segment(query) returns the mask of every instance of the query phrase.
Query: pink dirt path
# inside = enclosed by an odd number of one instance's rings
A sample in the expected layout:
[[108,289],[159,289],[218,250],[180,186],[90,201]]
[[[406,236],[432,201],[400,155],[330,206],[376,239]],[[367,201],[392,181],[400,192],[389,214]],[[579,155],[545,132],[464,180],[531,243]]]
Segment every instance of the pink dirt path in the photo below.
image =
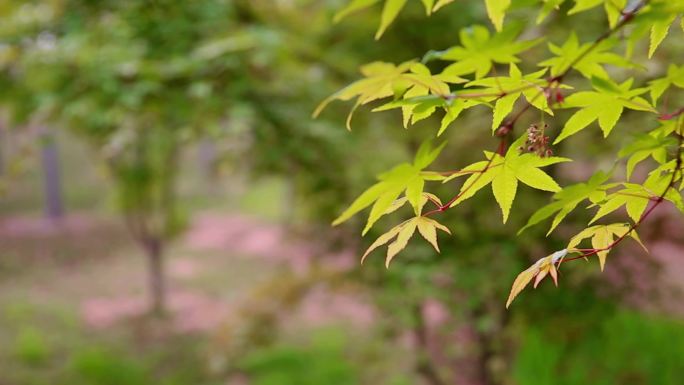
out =
[[[294,272],[302,275],[309,272],[314,258],[322,258],[327,268],[346,270],[357,266],[356,256],[352,252],[329,253],[323,255],[313,241],[290,237],[281,226],[262,222],[254,218],[242,215],[203,214],[196,217],[181,243],[185,250],[217,253],[230,258],[237,255],[257,259],[265,263],[272,263],[286,266]],[[204,331],[212,330],[228,320],[248,299],[244,294],[229,298],[214,296],[197,289],[187,288],[175,283],[169,292],[168,302],[174,330],[181,332]],[[375,315],[374,309],[364,301],[352,295],[336,293],[328,289],[318,288],[311,291],[302,301],[295,316],[308,324],[317,325],[344,320],[361,327],[370,326]],[[101,328],[112,326],[122,320],[142,315],[147,307],[147,299],[140,295],[125,295],[116,297],[95,297],[84,300],[81,307],[84,320],[92,327]],[[170,259],[167,270],[172,282],[191,279],[215,268],[204,258],[181,257]]]

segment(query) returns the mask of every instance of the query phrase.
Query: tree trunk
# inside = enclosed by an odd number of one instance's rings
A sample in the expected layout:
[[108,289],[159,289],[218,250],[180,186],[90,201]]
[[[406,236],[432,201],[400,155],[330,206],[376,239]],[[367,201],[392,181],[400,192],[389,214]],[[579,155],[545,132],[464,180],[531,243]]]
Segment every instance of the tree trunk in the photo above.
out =
[[509,321],[510,312],[505,311],[500,313],[493,309],[500,305],[498,297],[490,300],[495,304],[491,305],[484,304],[475,309],[471,317],[471,323],[475,325],[484,317],[494,317],[494,324],[485,330],[476,329],[476,333],[478,344],[480,348],[478,358],[478,368],[480,379],[480,383],[484,385],[499,385],[504,383],[504,377],[509,369],[503,353],[503,347],[505,343],[504,331]]
[[430,356],[427,325],[425,323],[422,304],[418,303],[413,307],[414,321],[414,333],[417,345],[417,358],[415,366],[415,371],[424,378],[429,385],[445,385],[446,383],[441,377]]
[[58,151],[53,138],[50,134],[45,134],[41,148],[42,162],[44,177],[44,191],[45,213],[48,218],[54,221],[61,219],[63,215],[63,204]]
[[163,249],[161,240],[157,238],[153,238],[146,241],[145,247],[147,255],[148,263],[150,307],[150,313],[159,316],[164,314],[166,310],[166,286],[164,270]]
[[5,155],[4,130],[4,126],[2,121],[0,121],[0,177],[4,176],[5,174],[5,160],[4,153]]
[[198,145],[198,155],[200,172],[205,179],[208,185],[213,188],[217,177],[216,168],[217,151],[214,142],[207,138],[203,138]]

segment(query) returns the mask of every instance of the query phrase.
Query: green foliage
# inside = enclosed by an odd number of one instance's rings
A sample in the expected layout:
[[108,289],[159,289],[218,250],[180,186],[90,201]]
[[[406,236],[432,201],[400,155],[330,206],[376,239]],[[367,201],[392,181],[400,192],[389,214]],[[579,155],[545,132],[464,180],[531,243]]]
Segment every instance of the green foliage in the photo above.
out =
[[35,328],[24,328],[18,333],[14,348],[15,354],[19,360],[30,365],[40,365],[50,358],[52,352],[50,346],[46,340],[45,335]]
[[345,347],[343,341],[344,337],[336,333],[324,332],[317,335],[308,345],[302,346],[287,345],[270,347],[255,351],[242,358],[238,367],[249,375],[250,383],[257,385],[273,385],[290,384],[313,385],[325,384],[338,385],[350,385],[358,383],[358,374],[345,358],[344,353]]
[[553,143],[555,144],[575,134],[597,120],[606,138],[616,125],[625,108],[642,111],[655,112],[649,103],[638,95],[645,93],[649,89],[643,88],[630,90],[634,79],[629,79],[619,85],[606,78],[592,77],[592,85],[596,91],[587,91],[575,93],[566,98],[564,107],[570,108],[577,107],[581,108],[568,119],[560,134]]
[[435,58],[454,62],[445,69],[445,73],[456,75],[466,75],[474,73],[476,79],[480,79],[489,73],[495,63],[504,64],[516,63],[520,62],[519,55],[538,44],[542,39],[517,41],[516,39],[521,31],[520,26],[511,26],[492,35],[486,27],[479,25],[475,25],[459,31],[459,38],[461,44],[440,52],[428,52],[427,57],[431,59]]
[[[496,152],[485,151],[485,159],[453,171],[432,171],[405,163],[382,175],[379,182],[364,192],[333,224],[338,224],[373,204],[364,235],[381,216],[394,212],[407,201],[412,203],[415,217],[407,219],[378,238],[364,255],[389,242],[386,264],[403,248],[422,223],[427,229],[419,232],[436,248],[435,228],[441,228],[431,217],[458,205],[489,184],[506,224],[521,182],[536,189],[555,193],[551,202],[532,215],[523,230],[553,216],[549,234],[583,202],[589,201],[588,209],[597,210],[585,229],[572,239],[566,248],[539,260],[517,277],[509,295],[508,304],[536,277],[535,286],[548,274],[556,280],[560,263],[597,255],[603,269],[608,252],[628,237],[638,240],[636,230],[656,206],[668,201],[684,212],[682,197],[684,153],[684,105],[670,112],[657,104],[664,92],[682,87],[680,64],[670,63],[666,74],[644,75],[643,70],[668,33],[670,24],[684,12],[684,1],[576,0],[566,14],[572,16],[603,6],[608,20],[608,30],[586,43],[578,30],[567,30],[564,43],[549,42],[550,58],[531,53],[521,60],[521,53],[532,50],[541,39],[522,40],[520,25],[504,25],[504,17],[512,6],[510,1],[484,0],[487,13],[497,32],[492,34],[487,27],[476,25],[459,31],[459,45],[446,50],[427,52],[421,65],[410,61],[397,66],[387,63],[375,63],[361,69],[365,77],[326,99],[316,111],[317,116],[330,100],[358,98],[352,112],[359,106],[383,100],[373,111],[402,108],[405,127],[427,118],[441,109],[445,112],[436,135],[442,135],[448,126],[472,107],[485,106],[492,109],[491,132],[498,138],[499,146]],[[616,156],[616,160],[625,159],[626,181],[613,178],[613,174],[597,169],[592,178],[563,188],[540,168],[571,160],[563,157],[554,157],[552,146],[573,138],[596,120],[605,138],[615,131],[621,118],[628,113],[639,113],[659,127],[646,124]],[[427,195],[424,176],[445,182],[467,175],[458,193],[444,203],[437,195]],[[516,123],[531,106],[541,111],[541,122],[531,126],[526,135],[514,134]],[[385,31],[406,2],[386,1],[377,38]],[[515,4],[540,8],[538,22],[566,2],[561,0]],[[593,224],[623,207],[632,223]],[[643,181],[633,179],[635,167],[650,158],[657,164]],[[648,53],[634,56],[636,44],[647,35],[650,31]],[[342,14],[370,6],[373,2],[353,1]],[[443,68],[432,63],[436,59],[452,62],[435,76],[429,66]],[[444,6],[447,2],[424,2],[428,12]],[[575,248],[584,239],[591,239],[592,249]],[[498,76],[500,64],[508,64],[509,76]],[[571,108],[577,108],[568,118],[557,111]],[[553,130],[553,126],[562,127],[552,140],[546,134]],[[584,79],[570,82],[573,71],[579,72]],[[428,201],[436,206],[431,212],[421,210]],[[651,95],[652,104],[640,95]],[[617,36],[618,31],[627,37],[621,41]],[[618,67],[621,71],[608,70],[607,66]],[[516,106],[524,102],[525,106],[516,111]],[[629,55],[618,52],[623,47]]]
[[114,385],[140,385],[147,384],[150,379],[140,364],[134,361],[106,351],[96,350],[82,352],[73,358],[72,365],[77,376],[83,384]]
[[616,46],[617,42],[615,39],[608,39],[601,42],[589,51],[593,43],[588,43],[580,44],[576,33],[573,31],[567,40],[563,45],[559,46],[552,43],[548,44],[549,49],[555,56],[549,59],[544,60],[539,63],[540,66],[549,68],[552,76],[558,76],[570,68],[574,69],[587,78],[597,77],[605,79],[609,76],[604,68],[605,64],[627,68],[636,66],[622,56],[610,51]]
[[417,154],[413,164],[405,163],[398,166],[388,172],[378,176],[379,182],[368,189],[358,198],[333,222],[333,226],[344,222],[355,214],[373,204],[368,220],[363,232],[365,234],[381,216],[391,213],[401,206],[395,202],[400,194],[404,193],[406,200],[401,201],[401,205],[407,201],[414,207],[414,211],[418,216],[428,197],[423,197],[423,190],[426,180],[440,180],[439,176],[423,173],[422,170],[434,161],[446,144],[446,141],[436,148],[432,149],[429,142],[425,142]]
[[621,384],[654,384],[671,385],[678,384],[684,372],[684,366],[677,357],[681,357],[684,338],[681,323],[632,313],[619,313],[607,317],[582,329],[582,334],[559,333],[555,326],[550,330],[529,329],[521,339],[521,348],[516,357],[514,368],[514,377],[517,382],[544,385]]
[[[507,221],[512,204],[516,196],[518,181],[536,189],[547,191],[556,192],[561,190],[560,186],[547,174],[539,168],[562,162],[570,161],[570,159],[557,157],[540,157],[535,154],[520,152],[520,148],[527,138],[523,136],[511,145],[504,156],[493,153],[484,153],[489,160],[476,163],[466,167],[466,169],[477,170],[484,170],[471,175],[462,186],[460,196],[450,207],[455,205],[474,195],[479,190],[491,183],[493,194],[502,211],[504,224]],[[452,177],[457,177],[464,174],[458,173]]]

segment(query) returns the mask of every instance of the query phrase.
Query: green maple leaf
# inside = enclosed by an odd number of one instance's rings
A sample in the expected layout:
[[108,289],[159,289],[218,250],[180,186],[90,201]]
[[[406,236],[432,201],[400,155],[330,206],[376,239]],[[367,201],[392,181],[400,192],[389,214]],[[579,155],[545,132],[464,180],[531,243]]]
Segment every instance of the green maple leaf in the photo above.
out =
[[365,78],[356,81],[325,99],[318,105],[313,114],[313,117],[317,117],[324,108],[331,102],[336,99],[346,101],[356,97],[357,99],[354,107],[349,114],[347,118],[347,128],[350,129],[350,123],[353,113],[358,106],[379,99],[395,95],[395,88],[405,86],[405,81],[404,74],[409,71],[414,62],[410,61],[401,64],[397,66],[391,63],[381,62],[375,62],[367,64],[361,67],[361,72]]
[[671,86],[673,85],[679,88],[684,88],[684,66],[678,67],[674,64],[670,64],[668,68],[667,74],[665,77],[659,78],[649,82],[650,88],[650,95],[654,104],[656,104],[661,95]]
[[[601,270],[603,271],[605,266],[605,262],[608,254],[615,239],[626,236],[631,227],[627,224],[619,223],[618,224],[600,225],[590,227],[584,230],[572,238],[567,247],[568,252],[572,252],[581,241],[590,237],[593,249],[601,250],[596,253],[599,259]],[[644,247],[636,232],[633,229],[628,235]]]
[[629,180],[636,165],[650,157],[660,164],[666,163],[667,149],[676,144],[676,140],[669,136],[675,129],[676,122],[672,121],[666,121],[658,128],[646,134],[637,135],[632,142],[622,148],[618,154],[619,157],[628,157],[626,169],[627,179]]
[[671,24],[680,16],[684,13],[684,1],[678,0],[670,0],[666,1],[656,1],[652,2],[647,10],[641,14],[639,21],[650,29],[648,58],[651,58],[659,46],[668,34]]
[[426,240],[439,252],[439,247],[437,241],[437,229],[441,230],[449,234],[451,234],[448,228],[434,220],[424,216],[416,216],[394,227],[376,239],[365,252],[361,259],[362,264],[366,257],[374,250],[383,245],[393,240],[393,242],[389,244],[385,262],[385,266],[388,267],[394,257],[407,246],[408,242],[417,229],[422,237]]
[[547,99],[544,93],[544,87],[548,83],[542,77],[547,70],[542,70],[531,74],[523,75],[515,64],[511,63],[508,77],[503,76],[484,78],[467,83],[466,87],[476,86],[485,88],[476,90],[476,92],[493,94],[500,93],[505,95],[501,97],[488,97],[480,99],[487,101],[496,100],[493,111],[492,131],[495,131],[500,125],[503,120],[512,110],[516,101],[522,96],[532,105],[538,109],[547,113],[553,116],[553,111],[549,108]]
[[[397,17],[406,4],[408,0],[385,0],[383,5],[379,27],[375,35],[376,40],[380,38]],[[352,0],[346,6],[336,13],[333,19],[334,22],[338,22],[347,16],[358,11],[368,8],[380,2],[380,0]],[[422,3],[427,15],[430,15],[433,11],[442,6],[438,4],[435,6],[435,0],[421,0]]]
[[675,170],[677,164],[676,159],[672,159],[650,172],[648,178],[643,182],[643,187],[654,195],[660,196],[663,195],[664,199],[669,201],[678,209],[684,213],[684,203],[680,192],[670,184],[674,177],[675,180],[682,177],[682,170]]
[[485,0],[486,9],[489,17],[495,27],[497,31],[501,31],[503,27],[503,23],[506,12],[511,3],[511,0]]
[[620,67],[634,67],[635,65],[621,56],[609,51],[618,42],[614,39],[607,39],[601,42],[590,51],[588,49],[593,43],[580,44],[576,34],[573,31],[566,42],[560,47],[551,43],[548,44],[549,50],[557,56],[543,61],[537,64],[542,67],[548,67],[552,76],[557,76],[562,74],[569,69],[570,66],[580,72],[584,77],[589,78],[596,76],[608,79],[608,75],[603,67],[604,63]]
[[547,237],[560,223],[560,222],[582,202],[589,199],[592,203],[604,199],[606,195],[605,190],[616,185],[614,184],[605,184],[611,175],[601,172],[595,174],[585,183],[580,183],[564,187],[561,191],[557,192],[553,197],[553,201],[537,210],[530,218],[527,223],[518,233],[519,234],[528,228],[541,222],[552,216],[555,216],[547,233]]
[[[434,108],[426,113],[425,109],[445,103],[443,98],[451,92],[448,83],[456,83],[465,82],[465,80],[454,75],[444,73],[432,75],[425,65],[411,61],[396,65],[384,62],[374,62],[361,67],[361,72],[365,78],[356,81],[322,101],[313,113],[313,117],[317,117],[326,106],[335,99],[345,101],[356,98],[356,102],[347,118],[347,128],[351,129],[351,119],[357,107],[381,99],[392,97],[402,98],[408,91],[410,100],[398,100],[375,110],[380,110],[398,107],[405,108],[405,117],[415,115],[414,108],[423,115],[412,119],[413,122],[424,118],[434,112]],[[413,104],[419,104],[430,101],[430,106],[422,105],[423,110]],[[431,97],[418,100],[426,95]]]
[[605,138],[609,135],[621,116],[625,107],[634,110],[656,112],[648,101],[638,96],[648,91],[647,88],[630,89],[634,79],[629,79],[619,85],[609,80],[596,77],[592,77],[592,85],[596,91],[585,91],[575,93],[566,98],[564,107],[569,108],[578,107],[582,108],[568,119],[560,134],[553,143],[556,144],[568,137],[575,134],[597,120]]
[[426,59],[438,58],[449,61],[456,61],[444,70],[444,74],[451,74],[459,76],[474,73],[477,79],[484,77],[491,69],[494,63],[500,63],[507,64],[521,62],[517,55],[539,43],[542,39],[519,41],[515,40],[521,31],[520,27],[507,27],[492,36],[487,28],[478,24],[469,28],[462,29],[459,34],[461,45],[439,52],[431,52],[426,55]]
[[373,109],[374,112],[387,110],[395,108],[401,108],[403,115],[403,124],[405,128],[432,115],[439,106],[445,107],[447,103],[444,96],[450,94],[450,89],[448,83],[462,83],[467,81],[457,76],[442,73],[433,75],[427,67],[421,63],[413,63],[410,67],[410,72],[403,75],[406,84],[395,84],[395,94],[400,94],[401,98]]
[[593,206],[598,206],[599,209],[589,223],[590,224],[624,206],[629,216],[634,222],[638,222],[646,208],[650,200],[655,197],[655,194],[642,186],[643,185],[628,183],[623,183],[625,188],[607,195],[602,201],[595,202]]
[[[562,189],[550,176],[539,168],[571,160],[566,158],[556,157],[542,158],[535,154],[525,153],[521,155],[518,148],[526,139],[525,135],[512,144],[504,156],[498,154],[485,152],[486,157],[490,160],[477,162],[468,166],[462,172],[453,177],[471,174],[463,184],[459,198],[453,202],[452,207],[471,197],[477,192],[491,183],[494,196],[501,209],[504,223],[507,221],[511,207],[517,193],[518,181],[539,190],[557,192]],[[450,177],[444,180],[444,183],[454,178]]]
[[565,0],[543,0],[543,4],[541,9],[538,15],[536,21],[538,25],[554,10],[559,10],[560,6]]
[[363,234],[367,233],[376,221],[385,215],[397,209],[392,206],[403,192],[407,200],[413,207],[417,216],[425,203],[423,189],[426,180],[435,180],[433,175],[424,173],[423,169],[433,162],[445,146],[446,142],[436,148],[432,148],[428,140],[421,147],[416,155],[413,163],[404,163],[383,174],[378,177],[379,181],[364,192],[334,221],[332,225],[337,225],[347,220],[357,213],[372,205],[370,213]]
[[575,0],[575,5],[568,11],[568,15],[579,13],[596,7],[603,4],[609,21],[609,25],[612,29],[616,25],[627,5],[628,1],[626,0]]

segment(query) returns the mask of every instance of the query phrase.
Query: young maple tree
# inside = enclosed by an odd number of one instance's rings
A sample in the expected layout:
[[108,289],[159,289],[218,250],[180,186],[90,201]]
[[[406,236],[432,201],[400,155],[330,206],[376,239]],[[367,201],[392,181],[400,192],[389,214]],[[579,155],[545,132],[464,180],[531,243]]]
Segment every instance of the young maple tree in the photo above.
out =
[[[379,181],[361,194],[332,224],[338,225],[370,206],[370,211],[363,235],[382,217],[393,213],[408,203],[414,214],[376,239],[362,256],[362,262],[370,252],[388,243],[386,267],[417,232],[438,251],[437,229],[449,233],[449,229],[435,219],[440,213],[454,208],[489,185],[506,224],[517,193],[519,182],[536,189],[551,192],[551,202],[535,211],[521,231],[551,218],[549,235],[566,216],[583,203],[596,212],[587,227],[568,240],[568,246],[541,259],[519,274],[513,284],[505,307],[533,280],[535,288],[544,277],[550,276],[557,285],[560,263],[597,256],[603,270],[608,253],[629,237],[641,243],[636,231],[657,207],[667,201],[683,213],[684,105],[671,109],[659,101],[666,91],[682,94],[677,88],[684,89],[684,65],[673,63],[659,76],[649,76],[642,70],[668,34],[671,25],[679,18],[680,27],[684,30],[684,0],[574,0],[567,13],[571,15],[604,6],[608,27],[597,39],[582,43],[581,29],[570,31],[563,43],[548,42],[549,57],[535,63],[522,60],[522,53],[540,44],[543,39],[524,40],[522,28],[504,24],[505,15],[515,6],[538,7],[537,25],[570,0],[545,0],[518,4],[509,0],[485,0],[484,4],[495,31],[479,25],[460,30],[458,45],[442,51],[431,51],[422,58],[398,64],[374,62],[361,67],[362,78],[327,98],[314,112],[315,117],[333,100],[356,100],[347,120],[349,130],[353,113],[360,106],[380,101],[374,112],[401,108],[404,128],[443,110],[441,124],[434,132],[439,138],[465,110],[478,106],[492,109],[491,134],[498,139],[498,146],[492,151],[484,151],[484,160],[449,171],[433,171],[428,168],[438,156],[447,143],[435,147],[428,141],[421,146],[412,163],[403,163],[378,177]],[[562,187],[542,168],[573,159],[553,155],[553,146],[597,122],[605,139],[613,132],[625,109],[647,115],[652,124],[615,155],[617,161],[624,161],[626,180],[615,180],[611,172],[597,170],[588,181]],[[380,23],[375,38],[379,39],[407,4],[407,0],[385,0]],[[446,183],[462,179],[458,193],[444,201],[426,189],[427,182]],[[532,108],[540,111],[543,120],[529,127],[524,133],[515,132],[517,121]],[[339,20],[356,11],[373,6],[381,0],[353,0],[334,17]],[[636,165],[650,158],[657,164],[642,181],[632,176]],[[606,65],[625,68],[636,76],[616,82],[606,70]],[[450,0],[420,0],[428,15],[454,1]],[[603,217],[625,206],[626,220],[619,223],[602,223]],[[640,63],[635,57],[641,40],[648,39],[648,52]],[[440,73],[432,73],[427,64],[437,60],[449,63]],[[572,109],[573,114],[564,122],[556,118],[554,112],[560,109]],[[570,85],[566,78],[575,70],[586,81]],[[508,66],[508,76],[500,74],[502,66]]]

